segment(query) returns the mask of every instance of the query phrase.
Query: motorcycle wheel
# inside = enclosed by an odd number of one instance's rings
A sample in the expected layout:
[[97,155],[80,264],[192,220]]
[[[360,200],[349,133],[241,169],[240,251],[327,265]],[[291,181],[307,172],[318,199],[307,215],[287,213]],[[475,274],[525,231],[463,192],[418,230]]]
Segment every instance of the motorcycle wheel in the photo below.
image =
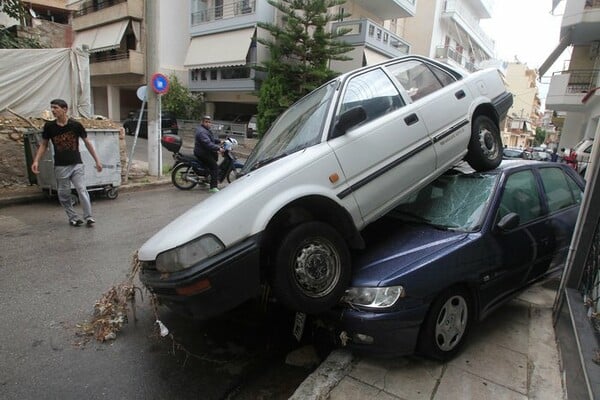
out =
[[184,164],[180,164],[174,168],[171,174],[172,181],[173,185],[179,189],[184,190],[189,190],[196,186],[198,177],[193,168],[189,165]]
[[237,179],[239,177],[241,170],[241,168],[232,168],[227,174],[226,178],[228,183],[230,183]]

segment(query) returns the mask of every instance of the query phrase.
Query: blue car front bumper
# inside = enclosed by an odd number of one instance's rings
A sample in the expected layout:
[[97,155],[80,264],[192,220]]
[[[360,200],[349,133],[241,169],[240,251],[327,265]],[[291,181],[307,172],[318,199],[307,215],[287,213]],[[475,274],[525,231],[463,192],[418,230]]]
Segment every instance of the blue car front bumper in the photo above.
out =
[[[347,338],[345,346],[356,352],[382,357],[393,357],[414,354],[421,325],[426,316],[428,305],[425,304],[416,308],[391,312],[378,313],[352,309],[345,309],[337,313],[333,320],[339,337]],[[340,345],[344,346],[343,340]]]

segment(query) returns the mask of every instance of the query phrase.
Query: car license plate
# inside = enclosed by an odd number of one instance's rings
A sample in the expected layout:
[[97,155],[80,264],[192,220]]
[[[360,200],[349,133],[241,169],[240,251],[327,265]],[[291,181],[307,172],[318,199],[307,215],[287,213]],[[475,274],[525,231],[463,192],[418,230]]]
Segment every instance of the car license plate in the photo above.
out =
[[293,334],[297,341],[300,341],[303,333],[306,319],[306,314],[302,312],[296,312],[293,330]]

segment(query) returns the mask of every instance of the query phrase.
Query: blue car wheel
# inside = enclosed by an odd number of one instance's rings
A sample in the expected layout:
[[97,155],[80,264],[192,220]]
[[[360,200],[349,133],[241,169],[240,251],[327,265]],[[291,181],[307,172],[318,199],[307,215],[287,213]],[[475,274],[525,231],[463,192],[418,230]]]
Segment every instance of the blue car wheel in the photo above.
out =
[[470,293],[465,289],[461,287],[455,287],[449,289],[444,292],[435,300],[430,309],[426,319],[422,327],[419,339],[419,351],[429,357],[443,361],[448,360],[455,356],[462,346],[470,328],[473,317],[472,303]]

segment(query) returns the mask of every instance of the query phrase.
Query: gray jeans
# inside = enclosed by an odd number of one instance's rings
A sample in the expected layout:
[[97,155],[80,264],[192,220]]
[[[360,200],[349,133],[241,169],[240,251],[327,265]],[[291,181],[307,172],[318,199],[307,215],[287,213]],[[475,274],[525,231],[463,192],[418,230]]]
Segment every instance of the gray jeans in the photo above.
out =
[[79,217],[73,206],[71,196],[71,182],[77,192],[83,211],[83,218],[92,217],[91,205],[90,198],[85,185],[84,172],[84,164],[75,164],[67,166],[55,166],[54,170],[57,183],[57,190],[59,202],[63,206],[70,222],[79,218]]

